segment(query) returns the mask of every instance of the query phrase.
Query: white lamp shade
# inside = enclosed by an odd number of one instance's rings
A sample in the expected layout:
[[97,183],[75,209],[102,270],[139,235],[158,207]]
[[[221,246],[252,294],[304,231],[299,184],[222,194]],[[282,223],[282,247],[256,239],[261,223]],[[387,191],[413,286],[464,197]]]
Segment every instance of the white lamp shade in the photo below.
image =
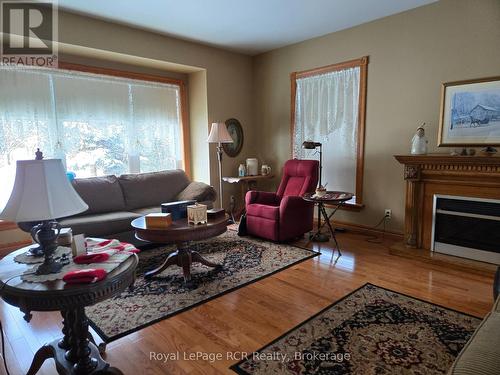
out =
[[45,160],[23,160],[17,161],[16,176],[12,193],[3,211],[0,215],[1,219],[17,222],[22,222],[52,220],[58,218],[69,216],[82,212],[88,209],[88,205],[84,202],[74,189],[67,177],[62,163],[60,159],[47,159]]
[[211,130],[207,141],[210,143],[232,143],[233,139],[232,138],[227,130],[225,123],[212,123]]

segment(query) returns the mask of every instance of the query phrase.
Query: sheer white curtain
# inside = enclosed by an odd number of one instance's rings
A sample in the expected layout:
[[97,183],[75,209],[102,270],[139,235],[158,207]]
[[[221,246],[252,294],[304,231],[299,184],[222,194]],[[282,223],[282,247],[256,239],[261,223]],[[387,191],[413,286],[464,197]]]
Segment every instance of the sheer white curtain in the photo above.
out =
[[182,147],[179,141],[182,135],[180,125],[181,121],[180,114],[180,97],[178,88],[161,85],[153,86],[134,85],[131,89],[133,108],[134,135],[132,141],[137,146],[132,148],[138,151],[141,172],[148,172],[161,169],[171,169],[182,168]]
[[66,168],[76,173],[78,177],[84,177],[111,174],[120,174],[128,171],[127,142],[127,130],[131,122],[129,98],[129,83],[123,80],[95,78],[91,76],[79,74],[75,75],[53,73],[52,75],[57,118],[56,126],[59,137],[56,147],[56,152],[65,160]]
[[0,210],[4,206],[12,188],[16,161],[23,159],[32,159],[37,147],[43,150],[46,157],[62,158],[68,171],[73,171],[79,177],[152,171],[182,167],[182,139],[180,97],[180,87],[175,85],[70,71],[29,68],[0,67],[0,171],[3,182],[0,186]]
[[0,210],[4,207],[12,189],[14,180],[17,160],[24,159],[34,159],[36,148],[39,147],[51,153],[55,142],[55,135],[50,126],[53,120],[53,109],[50,95],[46,94],[50,92],[50,81],[48,75],[28,72],[23,72],[8,68],[3,68],[0,72],[0,176],[1,180],[0,187]]
[[301,144],[307,140],[323,143],[323,184],[328,183],[328,190],[341,190],[355,193],[358,119],[360,68],[356,67],[327,73],[296,79],[295,126],[293,137],[293,153],[296,158],[315,158],[314,151],[302,149]]

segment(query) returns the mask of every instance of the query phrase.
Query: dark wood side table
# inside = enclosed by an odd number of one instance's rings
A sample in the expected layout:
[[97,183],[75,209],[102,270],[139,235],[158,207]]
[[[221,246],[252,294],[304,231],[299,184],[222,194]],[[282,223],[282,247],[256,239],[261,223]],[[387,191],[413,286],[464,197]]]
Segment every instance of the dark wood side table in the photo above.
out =
[[112,367],[101,358],[98,348],[89,340],[88,321],[85,312],[85,307],[107,299],[120,293],[134,283],[138,259],[135,253],[107,275],[106,279],[96,283],[68,285],[61,280],[42,282],[26,282],[20,279],[20,275],[33,265],[15,263],[14,256],[27,251],[29,247],[25,247],[10,254],[0,260],[0,296],[9,304],[20,308],[24,314],[24,318],[28,323],[32,318],[31,311],[61,311],[63,319],[62,338],[46,344],[37,351],[27,375],[35,375],[46,359],[54,358],[58,374],[123,374],[120,370]]
[[238,209],[236,213],[231,211],[231,215],[233,216],[233,219],[235,215],[238,219],[242,215],[245,210],[245,196],[247,192],[255,188],[257,181],[264,180],[273,178],[274,176],[272,173],[267,175],[244,176],[238,177],[222,177],[222,180],[227,183],[234,184],[240,184],[242,200],[242,206]]
[[211,262],[203,258],[198,252],[191,249],[191,241],[197,241],[215,237],[225,232],[229,223],[229,218],[225,214],[223,218],[209,219],[207,223],[194,225],[188,223],[186,218],[174,221],[168,228],[160,229],[147,228],[144,217],[138,218],[132,221],[131,225],[135,230],[135,237],[141,240],[155,243],[170,244],[177,244],[177,250],[169,255],[163,264],[155,269],[145,273],[145,278],[150,278],[160,273],[170,266],[175,265],[182,267],[183,271],[184,280],[187,287],[195,287],[191,281],[191,263],[197,262],[210,267],[220,267],[220,265]]
[[[324,221],[320,227],[318,228],[316,233],[311,236],[312,241],[321,234],[321,231],[324,226],[327,225],[330,231],[333,240],[334,241],[340,257],[342,254],[335,235],[335,229],[333,228],[330,220],[341,206],[346,202],[352,199],[354,195],[348,192],[334,191],[327,191],[325,195],[321,197],[316,196],[315,193],[308,193],[304,194],[302,198],[307,201],[312,202],[318,205],[320,212],[324,219]],[[333,206],[333,210],[329,216],[326,210],[325,205],[329,205]]]

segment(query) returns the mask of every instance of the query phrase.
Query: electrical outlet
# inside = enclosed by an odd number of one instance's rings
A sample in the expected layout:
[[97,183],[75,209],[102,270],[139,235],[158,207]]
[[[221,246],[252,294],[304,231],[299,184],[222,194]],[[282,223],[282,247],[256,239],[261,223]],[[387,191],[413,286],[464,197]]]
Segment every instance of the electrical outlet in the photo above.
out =
[[392,210],[390,209],[385,209],[384,214],[384,218],[388,219],[386,220],[391,220],[392,216]]

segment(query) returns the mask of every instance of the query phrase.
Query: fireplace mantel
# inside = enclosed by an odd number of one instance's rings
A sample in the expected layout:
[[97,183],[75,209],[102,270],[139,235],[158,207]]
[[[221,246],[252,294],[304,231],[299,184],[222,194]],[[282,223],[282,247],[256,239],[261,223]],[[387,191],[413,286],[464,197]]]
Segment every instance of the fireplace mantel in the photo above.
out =
[[500,157],[494,156],[452,156],[448,154],[428,154],[426,155],[395,155],[396,159],[404,166],[404,178],[406,182],[405,223],[404,235],[406,245],[412,247],[430,249],[431,241],[433,199],[435,194],[462,196],[485,198],[500,199]]

